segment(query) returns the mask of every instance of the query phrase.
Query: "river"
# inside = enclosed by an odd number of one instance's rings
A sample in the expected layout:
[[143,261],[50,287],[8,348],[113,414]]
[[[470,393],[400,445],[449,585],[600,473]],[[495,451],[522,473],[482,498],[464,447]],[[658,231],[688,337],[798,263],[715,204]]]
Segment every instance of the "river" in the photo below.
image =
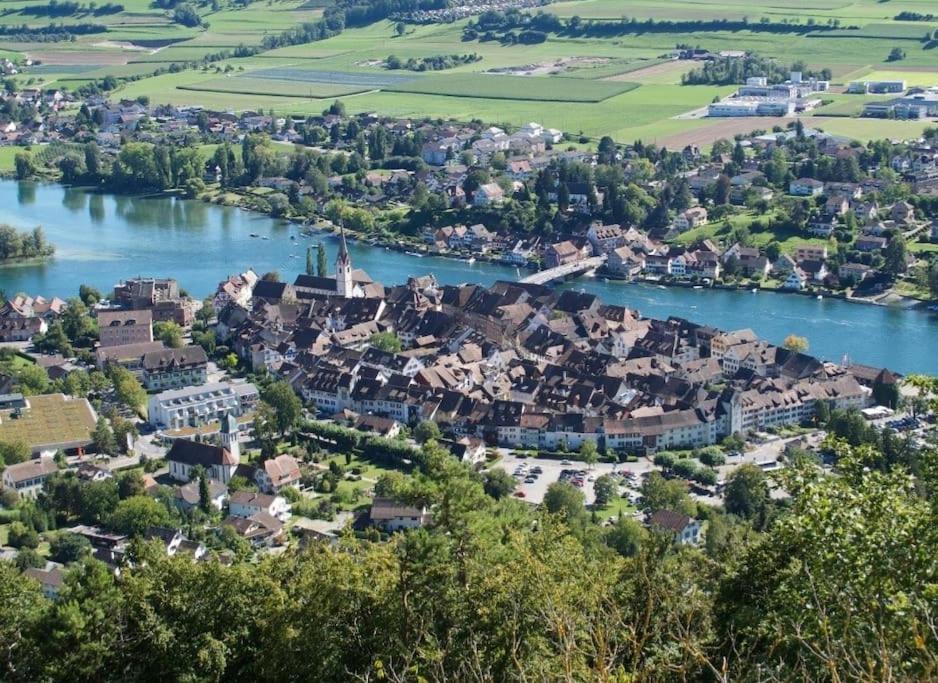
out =
[[[277,269],[288,281],[305,268],[305,249],[318,238],[304,239],[296,225],[240,209],[178,199],[113,196],[58,185],[0,180],[0,221],[24,230],[41,224],[58,251],[49,262],[0,266],[0,286],[9,296],[17,292],[64,297],[76,295],[79,284],[86,283],[107,291],[119,280],[137,275],[174,276],[190,294],[203,298],[226,276],[252,267],[259,273]],[[938,315],[926,311],[855,304],[832,299],[820,300],[796,295],[659,287],[586,278],[565,285],[598,294],[607,302],[637,308],[645,315],[660,318],[674,315],[728,329],[750,327],[761,336],[778,344],[792,332],[809,338],[812,355],[839,362],[846,354],[853,361],[891,368],[898,371],[938,374]],[[470,264],[448,259],[416,257],[359,244],[349,245],[354,265],[367,271],[375,280],[388,284],[404,282],[409,276],[433,273],[444,284],[467,282],[491,283],[499,279],[516,279],[526,271],[485,263]],[[331,266],[337,245],[333,237],[325,237]]]

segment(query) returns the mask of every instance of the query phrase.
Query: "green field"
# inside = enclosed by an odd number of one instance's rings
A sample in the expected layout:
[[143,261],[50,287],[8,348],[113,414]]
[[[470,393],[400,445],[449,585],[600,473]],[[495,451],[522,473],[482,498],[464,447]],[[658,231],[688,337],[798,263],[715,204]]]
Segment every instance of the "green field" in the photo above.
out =
[[484,74],[454,74],[426,77],[388,86],[384,90],[394,92],[520,101],[525,100],[560,102],[600,102],[635,89],[640,84],[628,82],[600,81],[576,79],[565,79],[561,82],[549,77],[527,77]]
[[[690,44],[713,50],[750,50],[788,65],[802,59],[812,68],[831,68],[835,87],[859,78],[905,79],[910,85],[938,85],[938,50],[926,49],[921,37],[938,27],[938,22],[898,22],[892,18],[901,11],[936,13],[933,0],[687,0],[580,0],[550,4],[537,9],[564,17],[580,16],[585,20],[618,20],[624,16],[665,21],[710,21],[718,19],[825,24],[837,20],[840,30],[788,32],[708,30],[650,31],[604,36],[550,34],[545,42],[527,45],[462,40],[466,19],[444,24],[408,25],[399,37],[391,20],[347,30],[327,40],[286,47],[127,83],[114,94],[123,97],[149,96],[152,102],[201,105],[224,110],[271,109],[278,112],[305,115],[321,112],[324,99],[346,97],[349,112],[373,111],[393,116],[475,119],[514,126],[532,120],[577,136],[612,136],[623,143],[638,139],[673,146],[693,136],[693,143],[705,145],[725,133],[711,121],[676,118],[732,91],[732,86],[681,86],[681,76],[691,65],[667,59],[677,44]],[[323,3],[300,0],[267,0],[242,7],[197,5],[207,27],[187,28],[170,22],[166,13],[144,0],[130,0],[122,13],[97,17],[109,31],[60,43],[11,43],[5,46],[43,61],[44,66],[20,77],[71,88],[105,76],[145,76],[176,63],[189,64],[238,45],[259,46],[265,35],[276,34],[321,15]],[[856,118],[867,98],[840,96],[835,91],[825,98],[833,101],[805,120],[832,133],[859,138],[916,135],[926,125],[920,122],[869,121]],[[389,71],[381,65],[391,54],[403,60],[469,52],[477,52],[483,59],[442,72]],[[0,23],[23,24],[22,7],[39,4],[36,0],[3,0]],[[890,51],[899,45],[907,52],[904,61],[887,62]]]
[[198,92],[210,92],[240,95],[266,95],[314,99],[319,98],[333,98],[352,95],[367,91],[367,89],[358,88],[336,84],[331,84],[316,82],[310,82],[244,77],[218,78],[178,87]]

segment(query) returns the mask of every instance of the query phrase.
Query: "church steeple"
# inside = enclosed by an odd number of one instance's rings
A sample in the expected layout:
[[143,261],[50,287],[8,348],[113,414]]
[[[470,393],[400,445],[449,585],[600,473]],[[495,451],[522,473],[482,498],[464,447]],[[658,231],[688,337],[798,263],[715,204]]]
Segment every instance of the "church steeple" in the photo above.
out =
[[350,257],[347,246],[344,230],[344,226],[340,226],[340,245],[335,265],[336,275],[336,284],[337,294],[345,298],[351,298],[353,295],[352,266]]

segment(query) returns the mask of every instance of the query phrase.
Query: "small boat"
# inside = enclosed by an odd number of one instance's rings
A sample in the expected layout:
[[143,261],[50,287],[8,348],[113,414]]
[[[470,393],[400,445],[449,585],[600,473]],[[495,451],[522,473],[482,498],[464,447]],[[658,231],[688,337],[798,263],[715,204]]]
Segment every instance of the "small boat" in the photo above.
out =
[[290,254],[289,257],[292,258],[297,258],[299,257],[295,254]]
[[268,236],[264,236],[260,239],[265,240],[269,240],[269,237]]
[[296,240],[296,236],[294,235],[290,235],[290,239],[292,240]]
[[423,257],[423,255],[419,253],[411,251],[406,251],[405,254],[411,256],[421,258]]
[[660,289],[667,289],[667,287],[659,284],[659,285],[656,286]]
[[698,290],[704,288],[700,285],[697,285],[693,286],[693,289]]
[[753,293],[757,293],[758,292],[758,288],[752,288],[751,292]]
[[255,233],[250,233],[250,235],[249,236],[253,238],[257,238],[259,235]]
[[468,264],[474,264],[476,260],[474,257],[469,257],[467,260],[466,258],[464,262]]
[[823,296],[821,295],[817,295],[817,300],[823,300]]

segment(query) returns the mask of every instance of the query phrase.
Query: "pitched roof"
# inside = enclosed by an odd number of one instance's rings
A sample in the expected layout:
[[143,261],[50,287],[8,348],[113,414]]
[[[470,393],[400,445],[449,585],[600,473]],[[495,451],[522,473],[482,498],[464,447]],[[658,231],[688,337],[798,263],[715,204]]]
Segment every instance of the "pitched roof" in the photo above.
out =
[[223,465],[236,466],[239,461],[228,449],[217,445],[183,439],[176,439],[166,456],[167,461],[183,463],[190,466],[201,465],[206,468],[216,465]]

